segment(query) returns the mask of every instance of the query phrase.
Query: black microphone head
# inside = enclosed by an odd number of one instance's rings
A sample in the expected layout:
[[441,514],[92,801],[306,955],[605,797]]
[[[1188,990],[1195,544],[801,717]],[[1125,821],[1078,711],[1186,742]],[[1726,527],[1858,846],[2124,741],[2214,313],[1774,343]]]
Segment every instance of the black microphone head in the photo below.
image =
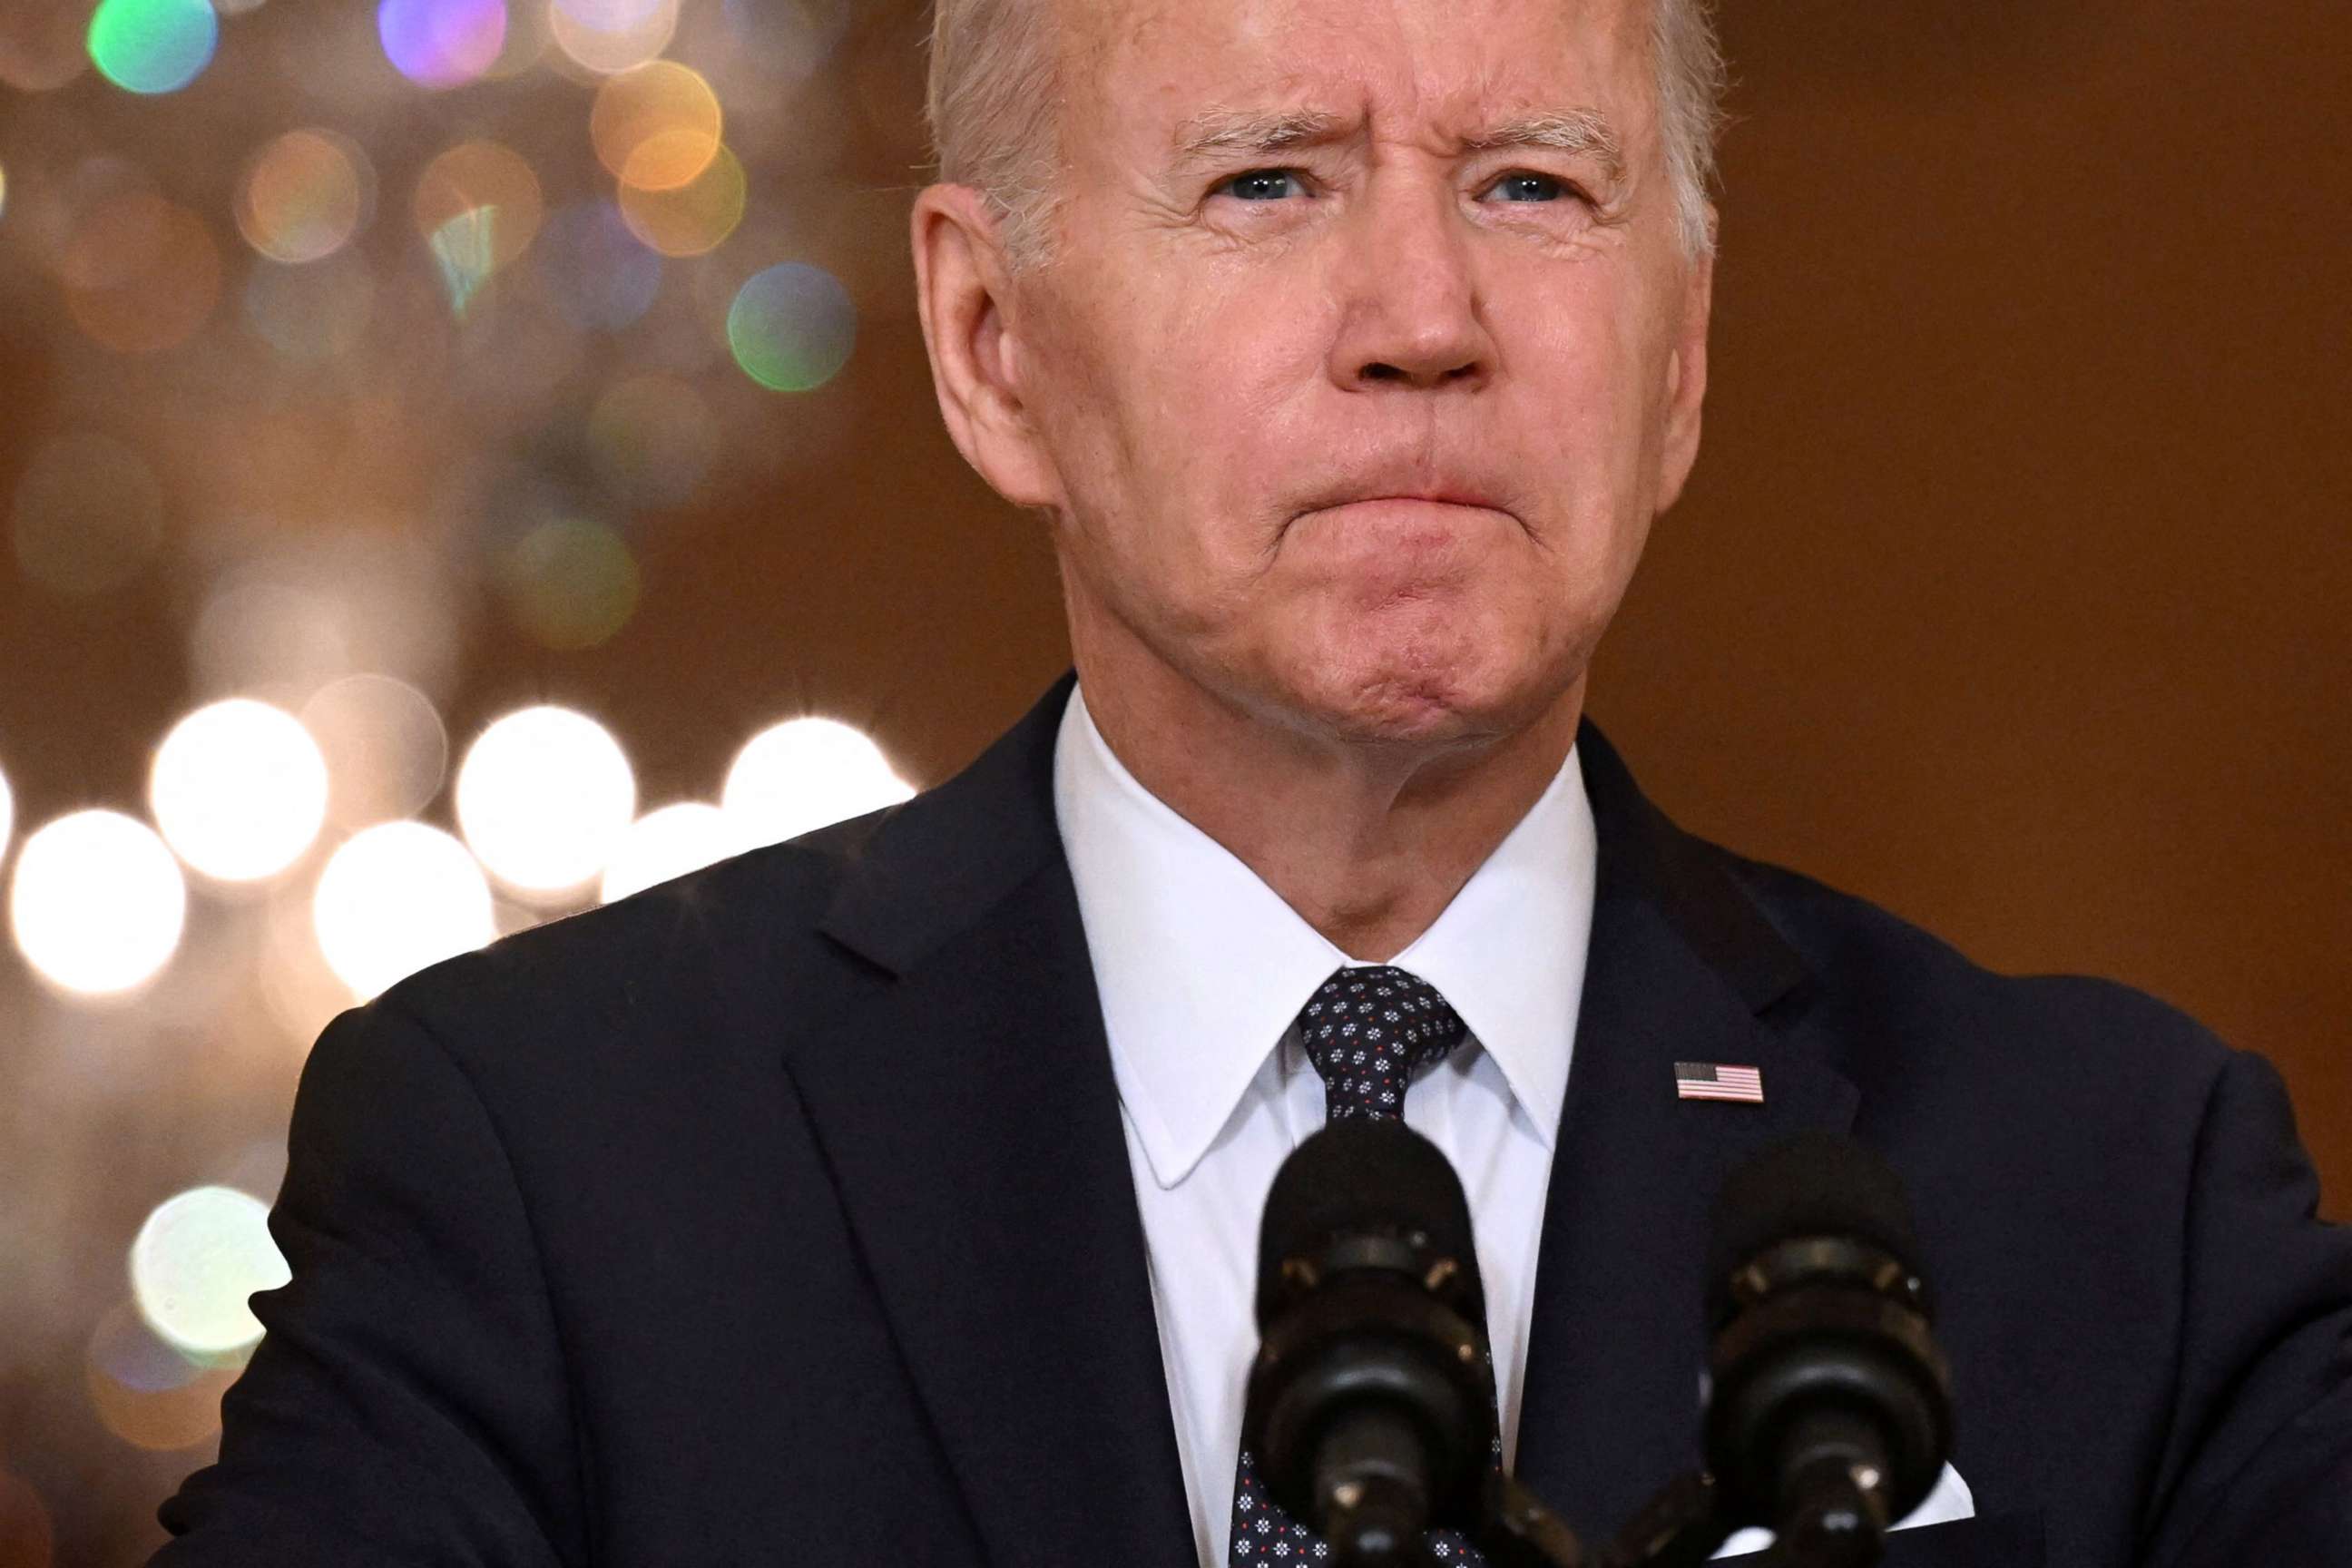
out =
[[1269,1498],[1326,1538],[1341,1562],[1391,1562],[1427,1528],[1468,1528],[1476,1522],[1495,1437],[1495,1399],[1486,1342],[1486,1313],[1467,1200],[1451,1164],[1435,1146],[1394,1119],[1339,1119],[1303,1142],[1276,1172],[1261,1221],[1256,1314],[1263,1339],[1250,1375],[1243,1430]]
[[1901,1180],[1881,1156],[1843,1135],[1809,1131],[1764,1149],[1731,1173],[1716,1205],[1708,1263],[1707,1311],[1713,1331],[1706,1446],[1709,1469],[1722,1485],[1726,1519],[1775,1528],[1801,1561],[1832,1561],[1822,1541],[1855,1534],[1870,1542],[1927,1496],[1950,1448],[1952,1411],[1948,1368],[1934,1342],[1917,1243]]
[[1279,1168],[1269,1191],[1261,1226],[1256,1320],[1264,1331],[1284,1292],[1282,1269],[1285,1260],[1320,1254],[1337,1237],[1377,1235],[1426,1237],[1414,1248],[1455,1260],[1468,1320],[1483,1331],[1486,1320],[1469,1207],[1459,1178],[1440,1149],[1397,1120],[1355,1117],[1333,1121],[1301,1143]]
[[1907,1201],[1899,1177],[1879,1154],[1845,1135],[1809,1131],[1775,1142],[1747,1160],[1727,1178],[1715,1205],[1707,1268],[1709,1320],[1719,1322],[1728,1306],[1727,1282],[1746,1263],[1780,1243],[1804,1238],[1831,1237],[1858,1241],[1892,1256],[1913,1274],[1918,1273],[1918,1249]]

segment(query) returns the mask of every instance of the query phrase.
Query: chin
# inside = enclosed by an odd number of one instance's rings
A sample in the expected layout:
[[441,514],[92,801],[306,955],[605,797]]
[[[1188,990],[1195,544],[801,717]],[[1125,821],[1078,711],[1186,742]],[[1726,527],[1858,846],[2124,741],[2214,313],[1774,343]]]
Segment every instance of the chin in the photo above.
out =
[[1305,708],[1334,733],[1349,740],[1371,743],[1439,746],[1507,733],[1534,720],[1559,695],[1535,671],[1490,649],[1452,650],[1447,657],[1381,657],[1379,650],[1359,649],[1350,657],[1310,671],[1297,685]]

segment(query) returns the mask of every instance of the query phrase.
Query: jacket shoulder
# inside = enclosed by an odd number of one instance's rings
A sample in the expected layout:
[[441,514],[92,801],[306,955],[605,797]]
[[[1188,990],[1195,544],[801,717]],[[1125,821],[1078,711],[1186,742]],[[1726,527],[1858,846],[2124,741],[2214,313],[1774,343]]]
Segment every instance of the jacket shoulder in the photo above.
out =
[[2200,1102],[2234,1053],[2197,1018],[2147,992],[2113,980],[2069,973],[2003,973],[1975,962],[1952,944],[1883,907],[1791,869],[1715,849],[1727,871],[1806,965],[1811,976],[1809,1002],[1848,1038],[1850,1064],[1858,1069],[1918,1065],[1922,1054],[1958,1061],[2029,1086],[2072,1086],[2090,1099],[2134,1087],[2168,1087]]
[[643,1041],[651,1033],[712,1042],[740,1033],[740,1020],[759,1014],[778,988],[806,990],[811,975],[849,961],[817,931],[835,895],[892,808],[740,854],[607,904],[550,921],[423,969],[391,987],[366,1006],[404,1016],[436,1037],[463,1068],[475,1058],[504,1062],[551,1051],[568,1058],[593,1054],[598,1042]]

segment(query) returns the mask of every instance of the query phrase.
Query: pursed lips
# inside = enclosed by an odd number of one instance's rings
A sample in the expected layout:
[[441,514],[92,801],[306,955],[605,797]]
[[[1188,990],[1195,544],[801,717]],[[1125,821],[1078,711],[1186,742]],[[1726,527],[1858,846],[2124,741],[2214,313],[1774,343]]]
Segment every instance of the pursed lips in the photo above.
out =
[[1419,521],[1442,529],[1454,525],[1453,514],[1466,511],[1482,511],[1498,514],[1517,522],[1516,515],[1485,497],[1461,493],[1412,493],[1408,492],[1354,497],[1323,503],[1299,515],[1363,513],[1370,517],[1385,514],[1385,521],[1404,523]]
[[[1466,511],[1483,511],[1499,515],[1519,525],[1518,516],[1491,496],[1472,487],[1415,486],[1390,490],[1351,490],[1336,487],[1292,514],[1284,524],[1276,543],[1296,524],[1319,515],[1357,513],[1366,524],[1411,525],[1416,521],[1433,530],[1432,543],[1439,534],[1449,534],[1467,521],[1457,514]],[[1344,531],[1350,521],[1347,515],[1336,515],[1328,520]]]
[[1402,501],[1492,509],[1491,503],[1485,499],[1457,494],[1394,493],[1361,497],[1343,504],[1359,504],[1381,501]]
[[1503,510],[1494,500],[1485,496],[1465,491],[1395,491],[1349,496],[1323,501],[1308,508],[1307,511],[1339,510],[1352,507],[1391,504],[1404,505],[1430,505],[1478,510]]

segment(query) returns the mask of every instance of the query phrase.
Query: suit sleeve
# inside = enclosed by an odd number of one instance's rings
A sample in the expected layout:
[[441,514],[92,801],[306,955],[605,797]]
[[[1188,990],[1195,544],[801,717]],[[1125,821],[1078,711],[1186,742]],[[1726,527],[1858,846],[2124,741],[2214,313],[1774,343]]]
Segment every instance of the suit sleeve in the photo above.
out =
[[2317,1179],[2297,1138],[2284,1084],[2258,1055],[2234,1053],[2216,1081],[2200,1128],[2185,1235],[2187,1293],[2173,1419],[2144,1561],[2159,1568],[2221,1568],[2225,1565],[2352,1563],[2352,1231],[2317,1221]]
[[225,1400],[219,1463],[193,1475],[158,1516],[173,1536],[151,1568],[543,1568],[583,1562],[575,1429],[548,1294],[521,1195],[488,1111],[458,1065],[419,1021],[383,1000],[331,1023],[306,1064],[291,1119],[288,1173],[268,1224],[292,1273],[289,1285],[252,1300],[266,1336]]

